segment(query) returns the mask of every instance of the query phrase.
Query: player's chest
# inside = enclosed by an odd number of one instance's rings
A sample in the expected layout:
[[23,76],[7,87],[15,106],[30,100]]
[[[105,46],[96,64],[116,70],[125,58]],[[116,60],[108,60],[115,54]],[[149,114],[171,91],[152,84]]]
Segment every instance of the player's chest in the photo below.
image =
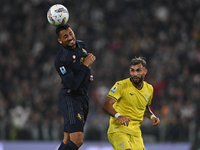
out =
[[70,62],[70,63],[72,70],[76,71],[80,69],[81,64],[83,63],[84,59],[85,58],[87,54],[81,51],[78,51],[74,52],[70,54],[70,58],[68,59]]
[[123,95],[126,100],[125,102],[130,106],[139,107],[144,108],[142,107],[146,107],[149,101],[150,95],[151,94],[147,91],[142,91],[130,89],[129,90],[125,90],[124,95]]

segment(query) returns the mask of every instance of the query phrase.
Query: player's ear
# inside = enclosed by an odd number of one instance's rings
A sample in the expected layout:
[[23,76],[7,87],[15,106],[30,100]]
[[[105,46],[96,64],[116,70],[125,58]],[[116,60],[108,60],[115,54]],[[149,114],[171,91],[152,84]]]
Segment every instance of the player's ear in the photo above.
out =
[[58,42],[61,44],[62,44],[62,40],[61,42],[60,38],[58,38]]
[[146,75],[148,71],[145,67],[145,75]]

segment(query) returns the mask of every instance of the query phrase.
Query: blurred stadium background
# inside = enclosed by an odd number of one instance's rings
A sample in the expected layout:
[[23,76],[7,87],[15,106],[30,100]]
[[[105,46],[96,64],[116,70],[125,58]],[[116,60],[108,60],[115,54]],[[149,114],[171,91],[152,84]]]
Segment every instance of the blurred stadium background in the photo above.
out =
[[[101,145],[99,149],[104,150],[110,147],[106,135],[109,117],[102,109],[102,105],[106,98],[107,93],[115,81],[123,79],[129,76],[128,68],[130,59],[136,56],[142,56],[147,59],[149,72],[145,79],[154,86],[154,98],[151,106],[156,115],[161,118],[161,124],[157,127],[153,127],[150,120],[145,119],[141,127],[147,150],[151,150],[151,146],[161,150],[166,148],[176,150],[185,146],[185,150],[196,150],[200,148],[200,109],[200,4],[200,0],[94,0],[20,0],[0,0],[0,12],[1,16],[0,23],[0,150],[23,149],[18,147],[29,144],[37,146],[44,144],[50,146],[48,149],[54,150],[61,140],[63,136],[62,129],[62,117],[57,108],[57,99],[61,86],[59,77],[54,67],[54,59],[59,47],[55,33],[55,28],[48,23],[46,17],[47,10],[54,4],[59,3],[65,5],[68,9],[70,14],[69,21],[76,35],[77,39],[83,40],[88,46],[88,51],[94,53],[97,59],[92,66],[92,72],[94,76],[94,81],[90,87],[90,110],[85,129],[85,143],[81,149],[87,146],[93,146],[92,150],[98,149],[94,145]],[[11,148],[13,143],[15,148]],[[169,148],[170,144],[173,148]]]

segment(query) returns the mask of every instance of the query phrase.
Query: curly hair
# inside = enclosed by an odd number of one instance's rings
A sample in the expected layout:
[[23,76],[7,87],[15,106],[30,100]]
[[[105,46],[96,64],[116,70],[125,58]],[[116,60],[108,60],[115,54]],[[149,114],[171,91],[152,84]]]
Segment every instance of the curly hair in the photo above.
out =
[[71,26],[67,23],[63,25],[59,25],[56,27],[56,31],[55,31],[57,36],[59,37],[60,35],[60,31],[64,30],[69,28]]

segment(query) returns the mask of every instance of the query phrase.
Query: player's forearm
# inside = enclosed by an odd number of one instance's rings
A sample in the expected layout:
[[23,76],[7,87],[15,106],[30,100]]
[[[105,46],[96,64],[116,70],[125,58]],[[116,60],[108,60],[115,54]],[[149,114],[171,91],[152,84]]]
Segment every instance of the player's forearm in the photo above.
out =
[[104,105],[103,108],[104,111],[111,116],[114,117],[114,115],[118,112],[115,111],[113,107],[107,106]]
[[113,117],[114,117],[116,113],[117,113],[113,107],[114,106],[112,106],[114,101],[112,100],[108,97],[105,102],[103,106],[103,110],[108,114]]
[[74,77],[73,81],[71,85],[71,90],[77,91],[75,90],[77,90],[84,79],[86,73],[88,69],[86,66],[82,65],[80,70],[78,74],[75,76]]
[[153,113],[147,105],[144,115],[144,116],[150,119],[151,119],[152,115],[155,115]]
[[79,87],[80,85],[83,81],[88,68],[86,66],[82,65],[80,70],[79,71],[76,75],[75,77],[73,74],[65,78],[61,78],[64,80],[62,80],[64,84],[67,87],[73,91],[76,91]]

